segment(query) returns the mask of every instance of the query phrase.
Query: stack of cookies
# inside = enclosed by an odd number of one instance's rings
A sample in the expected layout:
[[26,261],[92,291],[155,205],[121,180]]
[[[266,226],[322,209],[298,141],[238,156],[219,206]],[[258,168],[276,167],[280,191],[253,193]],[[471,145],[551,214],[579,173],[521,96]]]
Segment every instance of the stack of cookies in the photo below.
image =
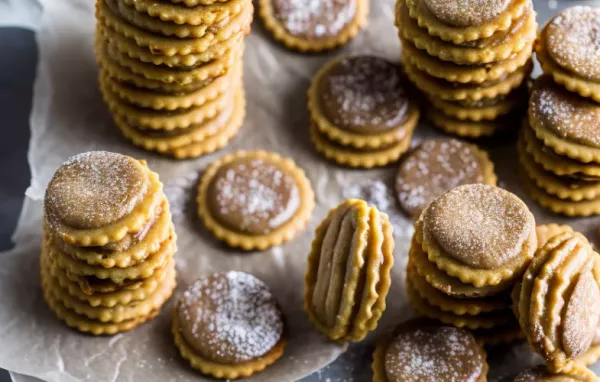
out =
[[457,187],[445,193],[434,201],[424,210],[416,224],[407,267],[407,293],[410,302],[418,313],[454,326],[471,329],[478,338],[487,343],[509,342],[523,336],[511,309],[510,290],[525,271],[537,248],[537,241],[534,217],[523,202],[508,191],[490,185],[472,184]]
[[149,170],[145,163],[123,155],[106,152],[89,152],[72,157],[61,165],[52,178],[46,191],[44,205],[44,237],[41,254],[41,274],[44,297],[54,313],[70,327],[97,335],[112,334],[131,329],[156,316],[175,288],[175,271],[173,257],[176,250],[175,235],[168,203],[157,174]]
[[327,158],[345,166],[367,168],[384,165],[397,161],[409,147],[412,135],[418,121],[419,113],[417,105],[412,101],[399,66],[375,56],[352,56],[335,59],[324,66],[316,75],[308,92],[308,107],[310,115],[310,135],[315,148]]
[[403,65],[409,78],[424,94],[424,101],[429,108],[428,117],[433,125],[450,134],[474,138],[492,135],[511,126],[521,110],[520,106],[526,100],[527,94],[525,83],[532,69],[531,58],[537,25],[531,0],[487,0],[465,1],[429,0],[398,0],[396,7],[396,22],[403,47],[402,54]]
[[243,38],[249,31],[253,16],[252,0],[229,0],[225,1],[203,0],[170,1],[136,0],[97,0],[96,15],[98,20],[95,50],[100,70],[99,78],[103,97],[122,133],[135,144],[147,150],[152,150],[180,159],[200,156],[222,148],[241,128],[245,114],[245,99],[242,81]]
[[597,39],[600,22],[600,11],[585,7],[574,7],[566,10],[554,17],[543,30],[539,39],[537,55],[546,74],[538,79],[534,85],[530,99],[528,118],[522,130],[518,147],[524,182],[530,196],[543,206],[555,212],[571,216],[586,216],[600,214],[600,102],[600,90],[597,94],[593,89],[600,86],[600,74],[598,67],[600,48]]

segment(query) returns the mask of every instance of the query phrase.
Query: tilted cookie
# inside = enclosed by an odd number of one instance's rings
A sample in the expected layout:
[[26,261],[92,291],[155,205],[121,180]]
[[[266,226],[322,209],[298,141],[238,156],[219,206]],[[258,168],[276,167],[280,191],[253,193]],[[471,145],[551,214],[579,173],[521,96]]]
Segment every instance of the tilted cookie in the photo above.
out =
[[537,253],[522,279],[513,292],[513,301],[520,325],[533,349],[543,357],[551,370],[557,372],[579,370],[580,366],[574,360],[588,350],[596,334],[600,318],[600,258],[592,249],[588,241],[583,235],[573,232],[567,232],[551,238]]
[[305,310],[316,328],[332,340],[357,341],[365,337],[368,331],[375,329],[378,321],[385,308],[385,299],[390,287],[390,271],[393,264],[393,252],[394,244],[391,225],[387,216],[361,200],[349,199],[333,209],[317,229],[309,256],[305,282]]

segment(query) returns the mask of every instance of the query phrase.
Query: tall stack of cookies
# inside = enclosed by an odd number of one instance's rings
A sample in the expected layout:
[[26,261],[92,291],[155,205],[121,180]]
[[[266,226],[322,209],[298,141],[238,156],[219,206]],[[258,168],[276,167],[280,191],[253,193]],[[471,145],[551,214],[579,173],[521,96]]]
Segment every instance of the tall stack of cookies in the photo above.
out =
[[168,203],[157,174],[151,171],[145,163],[124,155],[106,152],[88,152],[71,158],[62,164],[53,176],[46,191],[44,205],[44,237],[41,254],[41,275],[44,298],[56,315],[70,327],[97,335],[108,335],[131,329],[156,316],[175,288],[175,271],[173,257],[176,250],[176,239]]
[[241,128],[245,113],[245,98],[242,81],[242,59],[245,35],[249,32],[253,16],[252,0],[229,0],[225,1],[205,0],[166,1],[140,0],[97,0],[96,11],[98,22],[95,50],[100,70],[99,78],[102,93],[118,127],[126,137],[138,146],[180,159],[195,157],[209,153],[223,147]]
[[536,35],[537,23],[531,0],[487,0],[465,1],[427,0],[398,0],[396,7],[396,22],[402,44],[402,62],[408,77],[424,94],[424,101],[428,107],[427,115],[431,123],[447,133],[465,137],[475,138],[492,135],[513,125],[522,110],[521,106],[527,98],[526,81],[532,69],[531,56]]
[[600,42],[597,35],[600,25],[600,10],[587,7],[574,7],[565,10],[554,17],[541,32],[536,53],[545,74],[536,81],[530,98],[528,118],[522,130],[518,147],[524,182],[530,196],[543,206],[554,212],[572,216],[586,216],[600,214],[600,65]]
[[418,313],[454,326],[468,328],[481,340],[491,344],[511,341],[524,336],[511,309],[510,291],[529,265],[537,248],[535,220],[525,203],[509,192],[494,186],[478,184],[458,186],[445,193],[434,201],[424,210],[416,224],[407,267],[407,292],[409,301]]
[[407,91],[406,84],[399,66],[377,56],[351,56],[336,59],[326,64],[315,76],[308,92],[308,107],[310,115],[310,135],[315,148],[327,158],[341,165],[352,167],[369,168],[377,166],[383,166],[396,161],[408,150],[413,133],[419,118],[419,110]]

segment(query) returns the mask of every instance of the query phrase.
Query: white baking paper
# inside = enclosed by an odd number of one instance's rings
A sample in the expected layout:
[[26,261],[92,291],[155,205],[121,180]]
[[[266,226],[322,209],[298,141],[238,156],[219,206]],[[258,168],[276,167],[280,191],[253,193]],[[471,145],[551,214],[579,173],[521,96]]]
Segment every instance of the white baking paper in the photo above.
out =
[[[392,288],[387,300],[388,307],[379,328],[380,333],[411,317],[412,313],[405,300],[403,272],[413,224],[400,214],[392,193],[395,168],[365,171],[341,168],[323,160],[311,147],[308,137],[305,93],[311,77],[322,64],[334,56],[348,52],[377,54],[397,61],[400,49],[393,23],[393,0],[372,0],[369,27],[345,49],[324,55],[303,55],[285,50],[271,40],[256,19],[246,44],[244,77],[248,101],[248,112],[243,131],[226,149],[200,159],[178,162],[139,150],[122,138],[101,100],[97,84],[97,72],[92,47],[95,23],[92,0],[46,0],[39,35],[40,58],[31,123],[32,136],[29,154],[32,181],[15,237],[16,249],[0,255],[0,367],[48,381],[207,381],[179,357],[169,332],[172,303],[186,286],[202,275],[215,271],[235,269],[253,273],[270,285],[283,308],[289,327],[290,341],[283,358],[251,379],[257,381],[292,381],[319,370],[344,352],[344,346],[328,341],[311,326],[302,309],[303,280],[306,258],[314,229],[329,209],[348,196],[365,195],[361,188],[380,181],[374,189],[385,192],[369,196],[391,215],[395,226],[396,246]],[[178,237],[177,269],[179,286],[176,294],[156,319],[132,331],[111,337],[93,337],[73,331],[57,320],[43,302],[39,286],[39,255],[41,204],[46,183],[61,162],[72,155],[89,150],[109,150],[147,159],[151,168],[159,172],[172,206]],[[194,187],[198,175],[216,158],[238,149],[268,149],[291,157],[306,170],[317,195],[317,206],[307,230],[288,244],[260,253],[245,253],[226,248],[207,232],[195,216]],[[522,194],[515,177],[516,169],[514,146],[490,147],[502,185],[525,198],[540,222],[567,222],[594,239],[600,219],[562,219],[543,212]],[[312,380],[368,380],[373,335],[364,345],[353,345],[343,364],[313,376]],[[536,360],[524,346],[504,348],[491,352],[491,380],[501,380]],[[419,127],[413,144],[438,133],[424,125]]]

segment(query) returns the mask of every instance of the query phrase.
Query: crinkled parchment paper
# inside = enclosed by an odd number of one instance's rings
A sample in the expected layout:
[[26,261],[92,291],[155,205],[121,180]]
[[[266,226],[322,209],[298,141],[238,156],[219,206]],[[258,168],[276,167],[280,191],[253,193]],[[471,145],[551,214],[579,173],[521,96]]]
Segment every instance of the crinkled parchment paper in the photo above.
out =
[[[194,371],[178,356],[169,331],[173,302],[185,287],[200,276],[209,272],[235,269],[253,273],[271,286],[282,306],[289,326],[290,342],[283,358],[251,379],[258,381],[289,381],[298,379],[325,366],[345,350],[344,346],[328,341],[313,329],[302,310],[303,279],[306,258],[314,229],[329,209],[346,197],[363,195],[391,214],[395,227],[396,247],[392,289],[387,300],[388,305],[379,330],[384,331],[413,315],[405,300],[403,270],[412,231],[412,223],[399,213],[392,195],[394,168],[366,171],[344,169],[327,162],[315,153],[308,140],[305,92],[312,75],[328,58],[347,52],[377,54],[397,61],[400,48],[393,22],[393,0],[371,0],[370,26],[346,49],[325,55],[302,55],[284,50],[270,40],[257,20],[246,43],[245,62],[245,84],[248,101],[247,119],[240,135],[224,150],[197,160],[178,162],[136,149],[123,139],[113,124],[98,92],[96,67],[92,47],[94,31],[93,0],[45,0],[42,22],[39,33],[40,61],[31,123],[32,135],[29,157],[33,179],[15,237],[16,249],[0,255],[0,367],[49,381],[192,381],[209,380]],[[43,302],[39,286],[39,255],[41,204],[46,183],[60,163],[71,155],[90,150],[109,150],[147,159],[151,168],[159,172],[172,206],[178,237],[177,266],[179,289],[158,318],[134,330],[111,337],[97,338],[72,331],[56,319]],[[194,188],[198,175],[216,158],[238,149],[268,149],[291,157],[306,170],[316,192],[317,206],[307,230],[290,243],[261,253],[244,253],[226,248],[205,231],[195,216]],[[522,346],[492,351],[492,376],[496,380],[512,374],[525,364],[535,362],[535,358]],[[515,177],[514,147],[495,147],[491,149],[503,186],[523,196]],[[525,198],[540,222],[567,222],[593,238],[600,219],[562,219],[543,212]],[[369,345],[353,345],[353,354],[360,354],[347,362],[359,364],[361,379],[369,380]],[[414,143],[436,134],[426,126],[420,126]]]

